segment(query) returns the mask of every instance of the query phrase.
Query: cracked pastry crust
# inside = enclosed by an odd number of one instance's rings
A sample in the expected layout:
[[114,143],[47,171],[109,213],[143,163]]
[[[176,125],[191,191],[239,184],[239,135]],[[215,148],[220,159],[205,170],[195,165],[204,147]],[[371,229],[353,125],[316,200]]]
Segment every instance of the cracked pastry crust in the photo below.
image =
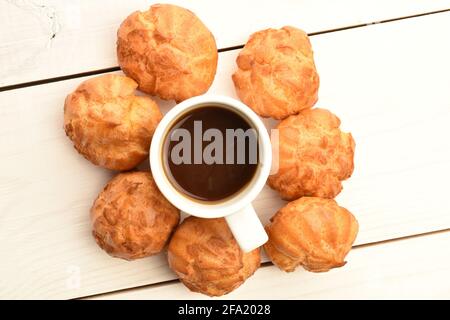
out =
[[350,212],[337,204],[334,200],[309,197],[305,197],[289,203],[275,214],[271,219],[271,223],[265,227],[270,239],[264,246],[265,251],[273,263],[286,272],[292,272],[299,265],[303,266],[306,270],[314,272],[326,272],[333,268],[344,266],[346,262],[344,260],[350,250],[358,232],[358,222]]
[[208,90],[213,81],[216,71],[218,56],[215,40],[213,35],[194,13],[186,9],[174,5],[162,4],[157,4],[150,7],[149,11],[141,12],[134,12],[124,20],[118,31],[117,50],[119,65],[126,74],[137,81],[141,90],[152,95],[156,95],[165,100],[174,100],[179,102],[191,97],[203,94]]
[[306,33],[293,27],[287,26],[280,29],[267,29],[252,34],[237,59],[238,70],[232,76],[237,93],[240,99],[262,117],[271,117],[277,119],[283,119],[304,109],[311,108],[316,102],[318,98],[319,79],[313,59],[313,53],[309,39]]
[[342,181],[350,177],[354,168],[354,157],[355,143],[350,133],[340,131],[340,119],[326,109],[308,109],[289,117],[278,124],[279,136],[279,168],[277,172],[269,177],[268,182],[269,186],[278,191],[284,200],[293,200],[305,196],[313,196],[325,198],[334,198],[342,189]]
[[64,128],[67,136],[73,141],[75,149],[87,159],[93,163],[112,170],[128,170],[133,168],[145,159],[148,155],[151,139],[158,123],[162,117],[160,110],[154,101],[147,97],[134,95],[138,84],[130,78],[114,74],[108,74],[84,81],[75,91],[66,97],[64,109]]
[[129,172],[119,174],[110,181],[96,199],[91,209],[92,233],[98,245],[112,256],[128,260],[132,260],[156,254],[162,250],[179,221],[179,210],[167,201],[157,187],[150,173],[146,172]]
[[169,266],[174,270],[181,280],[190,290],[212,296],[220,296],[229,293],[238,287],[257,270],[260,265],[260,248],[245,254],[240,248],[223,218],[205,219],[190,216],[177,228],[169,244],[168,251]]

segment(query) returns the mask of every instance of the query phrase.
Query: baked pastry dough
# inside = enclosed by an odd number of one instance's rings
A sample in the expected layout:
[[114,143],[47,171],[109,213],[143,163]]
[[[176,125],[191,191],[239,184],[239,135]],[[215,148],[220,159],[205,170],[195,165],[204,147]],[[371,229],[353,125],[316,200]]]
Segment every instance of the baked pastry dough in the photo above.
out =
[[118,31],[117,50],[119,65],[126,74],[137,81],[141,90],[152,95],[157,95],[163,99],[181,101],[194,96],[200,95],[206,92],[212,83],[215,75],[218,57],[217,49],[214,37],[204,24],[191,11],[174,5],[162,4],[157,4],[150,7],[149,11],[132,13],[121,25]]
[[290,272],[300,265],[311,272],[324,272],[345,265],[344,259],[350,250],[358,232],[358,223],[354,216],[347,210],[337,205],[334,200],[309,197],[305,197],[291,202],[281,209],[271,219],[271,223],[265,227],[270,239],[264,246],[265,250],[272,262],[284,271]]
[[316,102],[318,98],[319,79],[314,62],[312,48],[307,34],[303,31],[289,26],[278,29],[268,29],[252,34],[237,59],[238,70],[232,76],[238,96],[246,104],[262,117],[271,117],[277,119],[283,119],[304,109],[311,108]]
[[119,174],[110,181],[96,199],[91,209],[92,232],[97,244],[111,256],[131,260],[157,254],[162,250],[179,221],[179,210],[172,205],[166,200],[157,187],[150,173],[146,172],[129,172]]
[[315,196],[325,198],[334,198],[342,189],[341,181],[350,177],[354,168],[354,155],[355,143],[350,133],[345,133],[340,130],[340,119],[328,111],[323,109],[308,109],[289,117],[278,124],[279,136],[279,171],[269,177],[268,182],[271,187],[279,192],[283,199],[293,200],[303,196]]
[[181,280],[190,290],[212,296],[220,296],[229,293],[238,287],[260,267],[260,248],[256,249],[248,253],[244,253],[240,248],[223,218],[205,219],[189,216],[176,230],[169,244],[168,253],[169,265],[174,270]]
[[124,76],[113,74],[108,74],[84,81],[75,91],[66,97],[64,109],[64,128],[67,135],[73,142],[77,151],[93,163],[114,170],[128,170],[133,168],[147,157],[153,133],[162,116],[158,107],[152,99],[134,94],[137,84],[133,79]]

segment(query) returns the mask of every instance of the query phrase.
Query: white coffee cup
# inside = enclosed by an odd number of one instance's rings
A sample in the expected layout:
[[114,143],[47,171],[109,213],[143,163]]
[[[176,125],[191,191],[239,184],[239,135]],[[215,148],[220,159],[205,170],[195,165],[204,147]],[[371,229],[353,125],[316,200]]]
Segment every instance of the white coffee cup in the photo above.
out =
[[[265,184],[270,172],[272,157],[270,140],[267,130],[259,117],[247,106],[241,102],[225,96],[209,95],[204,95],[191,98],[180,103],[173,108],[163,117],[156,130],[153,137],[150,150],[150,164],[153,176],[160,190],[169,201],[179,209],[187,214],[203,218],[210,218],[225,217],[232,233],[243,251],[248,252],[264,244],[269,239],[251,203],[261,191]],[[234,195],[222,201],[216,202],[199,201],[191,198],[177,190],[172,184],[166,175],[164,167],[164,141],[169,131],[177,120],[186,113],[203,106],[221,106],[232,110],[248,121],[252,128],[256,130],[258,137],[259,162],[255,174],[247,185]]]

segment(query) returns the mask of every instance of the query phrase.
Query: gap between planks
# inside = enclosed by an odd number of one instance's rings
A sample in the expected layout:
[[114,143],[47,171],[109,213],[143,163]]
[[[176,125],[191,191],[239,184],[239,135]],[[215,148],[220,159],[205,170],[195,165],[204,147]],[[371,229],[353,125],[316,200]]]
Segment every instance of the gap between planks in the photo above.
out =
[[[356,245],[352,247],[352,250],[356,250],[368,247],[382,245],[387,243],[391,243],[395,242],[404,241],[415,238],[427,237],[428,236],[450,232],[450,228],[445,228],[447,229],[436,230],[428,232],[405,236],[395,238],[372,242]],[[69,300],[81,300],[99,297],[105,297],[111,294],[122,293],[129,292],[137,289],[150,288],[155,288],[164,286],[180,282],[178,278],[169,280],[163,281],[156,283],[145,285],[127,288],[85,296],[75,298]],[[260,268],[265,268],[273,266],[273,264],[270,260],[262,263]]]
[[[10,85],[0,87],[0,92],[18,89],[28,87],[63,81],[71,79],[102,74],[121,70],[119,66],[115,66],[113,67],[100,69],[91,71],[44,79]],[[443,13],[450,11],[450,8],[447,9],[439,10],[393,18],[352,25],[344,27],[330,29],[316,32],[308,33],[309,36],[314,36],[324,34],[331,33],[369,26],[384,23],[388,23],[408,19],[426,16],[429,15]],[[217,49],[219,53],[229,51],[241,49],[245,46],[243,45],[238,45],[234,46]]]

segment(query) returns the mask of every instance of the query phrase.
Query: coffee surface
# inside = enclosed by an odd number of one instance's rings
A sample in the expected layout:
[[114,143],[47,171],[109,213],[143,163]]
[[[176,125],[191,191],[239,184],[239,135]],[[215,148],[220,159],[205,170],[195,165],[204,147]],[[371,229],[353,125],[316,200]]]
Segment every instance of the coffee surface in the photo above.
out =
[[[242,116],[227,108],[216,106],[204,106],[193,110],[181,116],[168,132],[164,144],[164,159],[166,174],[174,187],[183,194],[195,199],[205,201],[218,201],[229,197],[239,192],[252,178],[257,170],[258,162],[258,143],[256,132]],[[243,132],[247,134],[242,141]]]

